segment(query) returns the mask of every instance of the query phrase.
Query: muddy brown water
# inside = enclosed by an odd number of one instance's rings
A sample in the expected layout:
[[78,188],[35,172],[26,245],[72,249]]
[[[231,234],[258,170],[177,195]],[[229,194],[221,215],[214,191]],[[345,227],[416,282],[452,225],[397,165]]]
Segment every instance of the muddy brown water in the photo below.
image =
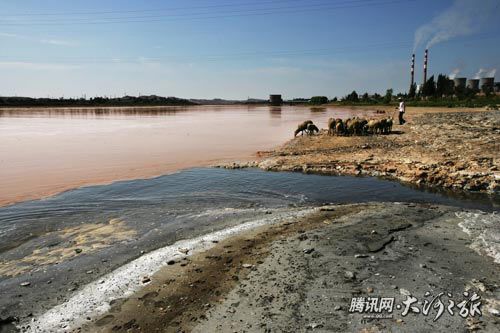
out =
[[191,106],[187,107],[101,108],[70,108],[0,109],[0,206],[29,199],[41,198],[84,185],[108,183],[117,180],[152,177],[190,167],[206,166],[219,162],[252,159],[256,151],[270,149],[290,139],[298,123],[311,118],[320,128],[325,127],[328,117],[349,117],[353,115],[369,115],[373,112],[369,110],[356,111],[338,108],[314,108],[302,106],[269,107],[265,106]]

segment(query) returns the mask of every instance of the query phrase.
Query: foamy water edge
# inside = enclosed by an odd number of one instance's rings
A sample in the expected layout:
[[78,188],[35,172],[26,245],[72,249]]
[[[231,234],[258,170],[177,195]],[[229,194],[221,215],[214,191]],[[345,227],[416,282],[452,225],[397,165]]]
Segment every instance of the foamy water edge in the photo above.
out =
[[[73,294],[67,301],[28,321],[21,322],[17,327],[25,332],[68,332],[88,322],[88,318],[94,319],[110,310],[110,302],[119,298],[129,297],[143,287],[142,278],[146,276],[151,276],[167,265],[168,260],[178,260],[209,249],[215,245],[214,241],[220,241],[237,234],[260,226],[273,224],[284,221],[303,217],[315,211],[315,207],[305,209],[280,212],[273,211],[273,215],[268,217],[259,219],[190,239],[182,240],[146,254],[128,263],[88,284]],[[189,250],[189,255],[178,252],[180,248]]]
[[472,242],[469,247],[481,255],[487,255],[493,258],[495,263],[500,264],[500,215],[496,213],[472,212],[456,212],[456,216],[463,221],[458,224],[462,229],[462,230],[472,238]]

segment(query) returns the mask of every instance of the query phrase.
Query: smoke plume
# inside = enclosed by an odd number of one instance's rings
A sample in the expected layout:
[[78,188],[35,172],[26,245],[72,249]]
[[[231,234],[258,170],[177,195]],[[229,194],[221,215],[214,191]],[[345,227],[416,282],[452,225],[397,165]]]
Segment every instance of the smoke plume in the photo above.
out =
[[481,68],[475,75],[474,78],[477,79],[485,78],[490,77],[495,77],[496,71],[496,69],[485,69]]
[[461,70],[459,68],[455,68],[449,75],[450,80],[451,79],[455,79],[460,72]]
[[498,12],[498,0],[484,0],[480,1],[462,0],[455,0],[451,7],[450,7],[427,23],[421,26],[415,31],[414,46],[413,53],[421,45],[426,44],[427,49],[439,43],[458,37],[471,35],[478,32],[495,16],[495,12]]

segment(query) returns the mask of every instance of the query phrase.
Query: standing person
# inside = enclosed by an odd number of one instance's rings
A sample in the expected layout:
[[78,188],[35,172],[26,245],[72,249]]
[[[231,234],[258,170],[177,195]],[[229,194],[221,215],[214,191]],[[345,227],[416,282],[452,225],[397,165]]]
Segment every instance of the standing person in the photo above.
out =
[[399,108],[398,106],[399,114],[399,124],[402,125],[406,122],[403,118],[403,116],[405,112],[405,104],[404,100],[401,97],[397,100],[399,100]]

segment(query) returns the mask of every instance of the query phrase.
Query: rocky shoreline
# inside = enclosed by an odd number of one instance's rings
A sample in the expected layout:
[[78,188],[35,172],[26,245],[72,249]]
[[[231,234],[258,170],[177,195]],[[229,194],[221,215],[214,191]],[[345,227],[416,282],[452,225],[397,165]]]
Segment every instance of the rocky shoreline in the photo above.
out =
[[331,175],[363,175],[388,178],[417,186],[498,194],[500,190],[500,160],[498,154],[500,148],[500,111],[482,111],[425,113],[416,111],[404,126],[394,125],[392,134],[388,135],[346,137],[342,136],[329,136],[324,129],[317,136],[301,136],[290,141],[273,151],[258,153],[258,160],[250,162],[225,164],[216,167],[231,168],[257,167],[269,171],[290,171]]

